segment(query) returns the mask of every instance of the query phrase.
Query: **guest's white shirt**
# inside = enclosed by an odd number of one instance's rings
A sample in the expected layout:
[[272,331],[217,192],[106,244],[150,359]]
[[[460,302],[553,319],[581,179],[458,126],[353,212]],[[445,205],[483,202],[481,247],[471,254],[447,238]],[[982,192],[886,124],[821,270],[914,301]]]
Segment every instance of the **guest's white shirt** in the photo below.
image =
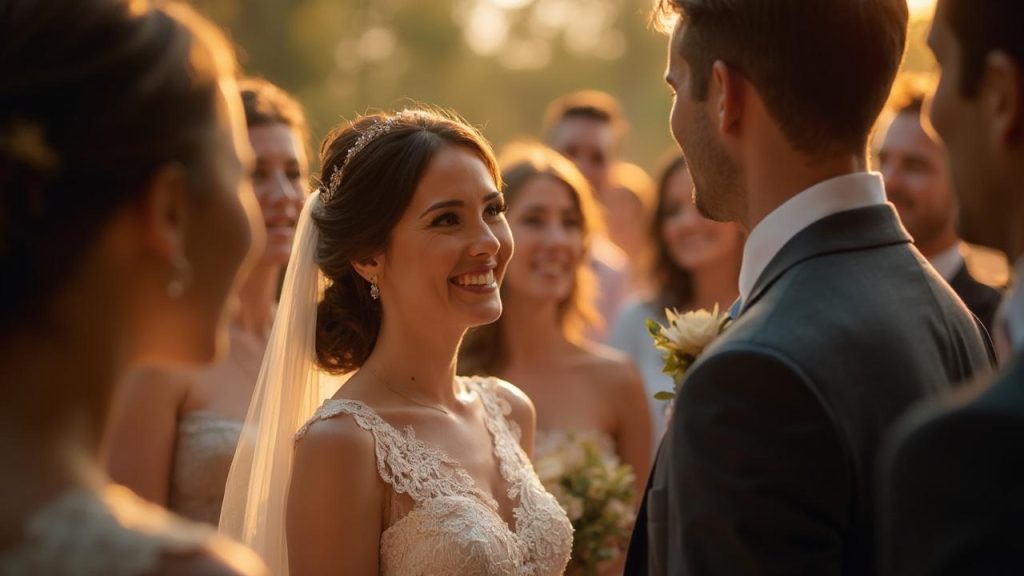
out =
[[1021,289],[1021,281],[1024,281],[1024,256],[1017,261],[1015,268],[1013,287],[1005,303],[1005,331],[1009,338],[1012,350],[1015,354],[1024,351],[1024,293]]
[[950,248],[930,258],[929,262],[932,266],[947,282],[951,282],[964,265],[965,261],[962,251],[963,245],[960,241]]
[[795,195],[770,213],[751,231],[745,245],[739,280],[740,295],[743,301],[747,301],[756,282],[771,261],[784,246],[801,231],[821,219],[840,212],[887,203],[881,174],[873,172],[860,172],[841,176],[821,182]]

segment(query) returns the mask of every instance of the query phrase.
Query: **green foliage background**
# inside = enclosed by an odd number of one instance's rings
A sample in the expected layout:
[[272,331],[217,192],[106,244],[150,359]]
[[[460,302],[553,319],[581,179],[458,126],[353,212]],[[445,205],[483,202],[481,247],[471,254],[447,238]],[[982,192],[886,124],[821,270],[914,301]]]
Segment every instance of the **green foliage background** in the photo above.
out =
[[[670,92],[662,80],[667,40],[646,25],[651,0],[555,0],[572,6],[571,20],[585,19],[597,12],[612,15],[601,29],[614,34],[617,56],[610,59],[603,41],[596,41],[591,53],[573,49],[569,31],[544,29],[539,32],[536,23],[539,5],[548,0],[193,0],[192,4],[224,27],[237,45],[247,73],[265,77],[297,95],[309,112],[315,150],[321,137],[335,124],[367,110],[396,108],[413,101],[452,108],[481,128],[497,147],[518,136],[539,136],[544,108],[554,97],[581,88],[603,89],[619,97],[633,127],[624,145],[624,157],[652,170],[661,156],[673,146],[668,130]],[[488,56],[473,50],[465,39],[466,17],[480,3],[502,8],[510,25],[505,47]],[[508,67],[501,57],[511,45],[540,42],[548,47],[546,64],[538,68]],[[916,22],[912,27],[906,67],[920,72],[933,66],[923,42],[928,23]]]

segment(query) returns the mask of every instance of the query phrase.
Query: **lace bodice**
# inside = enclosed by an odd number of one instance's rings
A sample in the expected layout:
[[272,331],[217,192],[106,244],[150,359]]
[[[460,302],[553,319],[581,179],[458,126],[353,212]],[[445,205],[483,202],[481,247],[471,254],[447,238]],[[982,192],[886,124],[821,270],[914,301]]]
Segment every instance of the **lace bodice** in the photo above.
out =
[[175,455],[170,487],[168,506],[171,510],[187,518],[213,525],[218,525],[227,477],[243,425],[242,422],[229,419],[210,411],[195,411],[186,414],[179,420]]
[[237,569],[239,573],[262,574],[261,564],[253,553],[219,536],[209,527],[185,521],[152,504],[145,502],[123,487],[110,485],[101,494],[82,488],[66,492],[38,510],[25,522],[21,544],[0,554],[0,574],[7,576],[35,575],[62,576],[135,576],[152,573],[158,569],[166,556],[184,556],[204,551]]
[[[515,503],[513,528],[500,516],[498,503],[490,494],[480,490],[462,466],[441,451],[418,440],[410,426],[400,431],[387,423],[374,411],[362,402],[351,400],[327,400],[309,422],[347,414],[374,437],[377,466],[380,477],[399,495],[407,495],[413,500],[413,508],[389,525],[381,535],[380,570],[383,575],[473,575],[544,576],[562,574],[568,561],[572,546],[572,528],[564,512],[552,496],[544,490],[519,442],[517,427],[505,417],[509,412],[508,403],[498,396],[496,380],[465,379],[465,384],[478,393],[485,408],[486,420],[502,476],[508,485],[508,497]],[[300,439],[308,424],[297,433]]]

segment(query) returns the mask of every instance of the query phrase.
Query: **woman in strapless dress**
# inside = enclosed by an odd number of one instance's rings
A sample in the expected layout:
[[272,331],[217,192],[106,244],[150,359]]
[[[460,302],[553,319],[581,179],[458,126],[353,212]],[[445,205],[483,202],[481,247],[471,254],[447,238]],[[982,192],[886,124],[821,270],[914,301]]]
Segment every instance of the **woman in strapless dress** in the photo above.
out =
[[255,154],[255,167],[252,173],[253,188],[260,205],[267,241],[263,254],[246,278],[240,290],[240,305],[229,326],[230,352],[225,360],[200,372],[180,373],[152,367],[136,371],[122,384],[109,431],[107,457],[111,477],[142,496],[192,520],[218,525],[225,484],[272,328],[281,273],[290,254],[296,223],[305,198],[308,173],[308,127],[300,105],[281,89],[262,79],[243,79],[240,84],[250,143]]
[[210,528],[187,522],[109,482],[99,456],[113,390],[127,371],[145,363],[194,367],[208,364],[224,354],[227,310],[253,239],[256,203],[245,181],[248,169],[234,58],[220,31],[183,4],[140,0],[9,0],[0,9],[0,297],[0,367],[5,381],[0,413],[0,574],[62,576],[184,574],[255,574],[263,571],[256,556],[216,535]]
[[517,143],[505,150],[499,158],[509,207],[507,216],[517,245],[502,292],[505,310],[499,322],[474,329],[468,334],[460,356],[459,373],[492,375],[516,382],[533,401],[537,411],[537,461],[566,442],[587,438],[610,461],[625,463],[634,470],[637,493],[643,488],[651,459],[650,422],[641,381],[632,363],[622,354],[582,338],[583,328],[594,319],[593,282],[586,253],[593,233],[601,228],[601,218],[588,183],[571,162],[541,144]]

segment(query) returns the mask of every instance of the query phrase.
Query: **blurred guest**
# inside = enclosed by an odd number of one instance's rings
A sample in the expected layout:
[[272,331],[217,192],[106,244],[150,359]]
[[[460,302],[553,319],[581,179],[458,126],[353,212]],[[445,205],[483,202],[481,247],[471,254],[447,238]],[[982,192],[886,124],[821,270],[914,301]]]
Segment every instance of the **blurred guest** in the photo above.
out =
[[[594,90],[583,90],[561,97],[550,104],[545,114],[544,127],[550,146],[571,160],[589,182],[599,203],[603,206],[611,181],[611,170],[617,159],[621,142],[628,128],[617,100],[609,94]],[[609,324],[614,321],[629,291],[628,256],[611,241],[605,231],[594,235],[591,251],[592,264],[598,280],[597,307],[600,320],[588,329],[587,336],[599,341],[607,340]]]
[[674,308],[682,311],[700,309],[727,308],[738,296],[738,280],[744,244],[745,234],[737,224],[714,222],[702,216],[692,202],[693,183],[682,154],[675,153],[667,162],[658,179],[656,214],[650,235],[655,247],[653,275],[654,292],[650,298],[627,306],[617,320],[612,333],[612,345],[628,354],[641,370],[653,425],[653,441],[655,448],[664,429],[666,402],[653,398],[656,392],[673,390],[673,379],[662,372],[664,363],[662,353],[655,348],[646,328],[646,321],[651,318],[665,324],[665,308]]
[[5,467],[0,483],[0,574],[66,574],[235,574],[261,571],[255,555],[218,537],[206,527],[191,524],[109,482],[102,468],[99,454],[114,388],[129,369],[143,363],[180,366],[208,364],[223,354],[226,344],[226,312],[254,234],[251,218],[257,211],[248,181],[250,150],[244,135],[232,53],[218,30],[183,4],[104,0],[7,0],[0,19],[0,248],[0,360],[6,384],[0,410],[0,459]]
[[1012,1],[984,0],[939,0],[928,41],[943,71],[930,108],[931,122],[949,150],[953,178],[960,203],[961,231],[965,240],[1004,251],[1016,262],[1016,290],[1006,303],[1007,329],[1015,358],[998,377],[947,401],[948,407],[927,406],[911,414],[895,432],[881,490],[883,569],[886,574],[910,576],[949,574],[1017,574],[1024,565],[1024,533],[1020,521],[1024,505],[1024,399],[1024,298],[1020,290],[1024,247],[1024,38],[1019,27],[1024,18],[1024,4]]
[[157,369],[141,370],[127,379],[121,389],[109,433],[109,466],[112,479],[188,518],[216,525],[219,518],[225,483],[259,371],[273,322],[279,277],[291,251],[296,222],[303,205],[308,168],[306,119],[299,104],[284,91],[264,80],[250,79],[241,81],[240,87],[250,141],[256,161],[252,176],[254,191],[261,207],[267,242],[262,255],[241,286],[239,306],[229,328],[230,351],[226,360],[199,373],[179,374]]
[[613,167],[611,184],[605,198],[605,218],[608,228],[610,239],[629,256],[627,267],[628,275],[628,298],[646,297],[649,288],[650,264],[653,249],[650,232],[657,201],[654,181],[639,165],[627,162],[619,162]]
[[587,263],[587,251],[594,236],[601,228],[600,214],[589,187],[578,170],[562,156],[539,144],[517,144],[504,151],[499,160],[505,185],[509,224],[517,245],[502,287],[503,313],[498,322],[471,330],[463,345],[459,365],[460,373],[492,375],[515,381],[534,402],[537,412],[536,462],[576,435],[592,439],[609,460],[623,462],[636,471],[635,486],[641,488],[651,459],[649,419],[642,384],[632,363],[622,354],[589,341],[582,336],[586,323],[594,316],[589,297],[593,288],[592,272]]
[[968,248],[957,233],[957,203],[945,147],[937,137],[925,130],[921,120],[926,93],[909,77],[899,86],[894,115],[884,132],[878,156],[888,198],[895,205],[902,221],[913,238],[916,246],[991,333],[994,315],[1001,299],[1001,291],[976,280],[970,273],[964,257]]

